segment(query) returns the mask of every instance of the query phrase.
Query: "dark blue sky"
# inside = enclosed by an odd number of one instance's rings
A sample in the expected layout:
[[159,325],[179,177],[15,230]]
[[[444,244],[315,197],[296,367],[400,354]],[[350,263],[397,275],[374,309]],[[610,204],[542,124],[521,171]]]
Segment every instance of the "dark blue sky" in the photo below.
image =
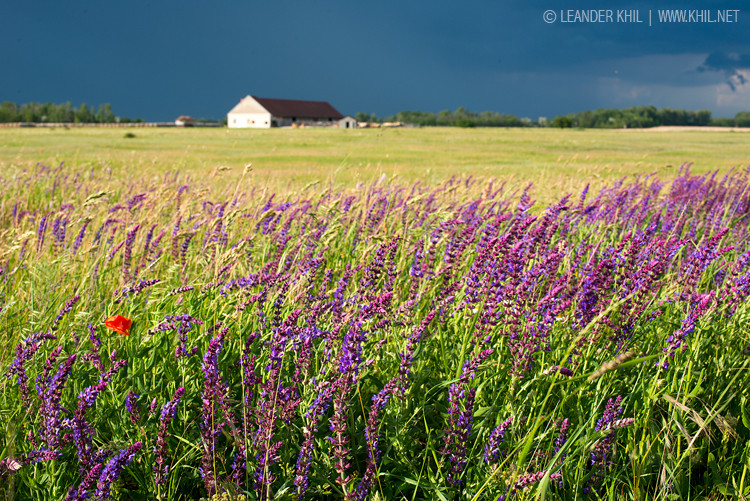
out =
[[[117,115],[169,121],[180,115],[221,118],[246,94],[278,98],[328,100],[345,115],[363,111],[385,116],[404,110],[438,111],[463,106],[473,111],[489,110],[535,118],[604,107],[625,107],[633,105],[712,110],[714,116],[731,116],[750,107],[750,2],[744,0],[700,2],[714,20],[718,9],[740,9],[733,23],[658,23],[659,9],[686,9],[688,3],[665,0],[608,2],[584,0],[491,0],[333,1],[293,0],[192,1],[186,0],[75,1],[7,0],[3,8],[3,27],[0,31],[0,100],[99,104],[109,101]],[[593,8],[618,10],[637,8],[641,22],[581,23],[567,11]],[[542,15],[552,9],[556,22],[546,23]]]

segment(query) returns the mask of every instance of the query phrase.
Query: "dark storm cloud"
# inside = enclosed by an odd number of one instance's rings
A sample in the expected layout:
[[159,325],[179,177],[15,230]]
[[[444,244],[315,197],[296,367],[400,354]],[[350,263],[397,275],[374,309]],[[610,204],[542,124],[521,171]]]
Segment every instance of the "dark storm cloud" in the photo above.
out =
[[718,72],[723,74],[727,77],[726,82],[734,93],[738,86],[742,86],[746,84],[747,80],[740,70],[750,70],[750,54],[724,53],[716,52],[707,56],[706,60],[696,69],[700,72]]
[[[290,0],[205,3],[197,0],[106,2],[81,0],[74,5],[39,0],[11,1],[3,13],[9,21],[0,32],[0,63],[7,78],[0,79],[0,100],[111,103],[117,114],[165,121],[182,114],[220,118],[244,95],[328,100],[344,113],[374,112],[383,117],[405,109],[435,111],[463,106],[476,111],[490,110],[532,117],[627,104],[648,104],[683,108],[712,107],[716,86],[727,80],[734,90],[744,86],[750,46],[745,34],[750,23],[750,11],[741,13],[738,25],[721,25],[547,24],[542,17],[546,9],[640,9],[644,20],[649,9],[680,7],[670,0],[604,2],[600,0],[523,0],[411,1],[353,2],[346,0]],[[750,107],[750,102],[738,92],[722,114]],[[737,8],[720,0],[706,0],[706,8]]]

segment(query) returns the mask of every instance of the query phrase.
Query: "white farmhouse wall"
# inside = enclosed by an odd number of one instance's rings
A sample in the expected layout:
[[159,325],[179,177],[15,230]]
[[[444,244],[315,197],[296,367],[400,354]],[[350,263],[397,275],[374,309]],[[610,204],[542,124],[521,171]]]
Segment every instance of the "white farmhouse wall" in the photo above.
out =
[[272,119],[271,114],[266,112],[267,113],[229,113],[227,119],[227,126],[230,128],[270,128]]

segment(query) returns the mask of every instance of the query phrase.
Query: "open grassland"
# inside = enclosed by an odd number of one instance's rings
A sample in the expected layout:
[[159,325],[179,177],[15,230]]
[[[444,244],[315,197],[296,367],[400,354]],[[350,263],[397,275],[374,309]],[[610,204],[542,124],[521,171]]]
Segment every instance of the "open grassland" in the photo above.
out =
[[[229,168],[210,182],[217,187],[233,186],[247,163],[253,164],[252,180],[273,190],[298,190],[310,183],[332,183],[337,187],[352,186],[361,181],[370,182],[383,176],[407,184],[418,180],[427,184],[439,183],[455,175],[501,178],[520,188],[529,182],[535,183],[535,195],[541,202],[551,202],[565,192],[580,192],[588,182],[597,189],[624,176],[655,173],[665,180],[672,179],[682,163],[693,162],[693,173],[747,166],[750,134],[741,132],[524,129],[469,129],[447,128],[343,130],[300,129],[248,130],[212,129],[145,129],[58,128],[54,129],[0,129],[0,173],[41,163],[52,167],[64,162],[71,166],[110,166],[115,177],[122,179],[158,177],[166,171],[178,169],[196,179],[204,179],[221,166]],[[128,130],[137,137],[126,138]]]
[[[237,499],[478,500],[575,499],[740,499],[750,497],[750,180],[743,162],[740,134],[470,130],[305,131],[135,130],[136,138],[122,138],[123,130],[0,131],[3,145],[0,196],[0,496],[13,499]],[[653,171],[657,175],[616,181],[623,175]],[[697,170],[666,166],[693,159]]]

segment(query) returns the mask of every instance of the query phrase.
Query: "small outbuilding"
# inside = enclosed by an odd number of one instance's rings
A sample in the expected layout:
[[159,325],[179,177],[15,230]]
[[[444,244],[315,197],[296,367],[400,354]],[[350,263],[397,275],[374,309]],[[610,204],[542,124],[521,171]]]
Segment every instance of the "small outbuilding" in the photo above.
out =
[[239,102],[227,115],[227,127],[232,128],[261,128],[302,126],[309,127],[336,126],[345,117],[327,102],[264,98],[248,95]]
[[196,122],[197,121],[193,118],[189,116],[186,116],[182,115],[184,116],[179,116],[175,121],[175,126],[182,127],[191,127],[195,126]]
[[356,119],[348,115],[339,120],[338,125],[339,128],[343,128],[352,129],[358,128],[358,123]]

